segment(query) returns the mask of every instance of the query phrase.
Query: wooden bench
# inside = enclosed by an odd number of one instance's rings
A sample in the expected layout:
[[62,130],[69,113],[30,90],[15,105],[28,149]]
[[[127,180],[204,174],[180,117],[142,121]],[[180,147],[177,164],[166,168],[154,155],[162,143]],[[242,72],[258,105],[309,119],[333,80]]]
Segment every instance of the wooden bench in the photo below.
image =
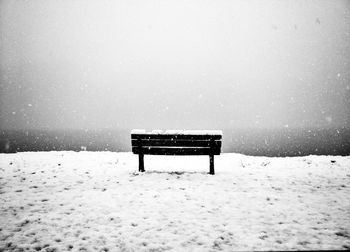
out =
[[151,132],[147,132],[144,130],[132,130],[131,134],[132,152],[139,155],[139,171],[144,173],[144,155],[209,155],[210,166],[209,173],[214,175],[214,155],[220,155],[221,146],[222,132],[218,130],[204,130],[206,131],[198,130],[185,130],[181,131],[177,130],[169,130],[164,132],[159,130],[154,130]]

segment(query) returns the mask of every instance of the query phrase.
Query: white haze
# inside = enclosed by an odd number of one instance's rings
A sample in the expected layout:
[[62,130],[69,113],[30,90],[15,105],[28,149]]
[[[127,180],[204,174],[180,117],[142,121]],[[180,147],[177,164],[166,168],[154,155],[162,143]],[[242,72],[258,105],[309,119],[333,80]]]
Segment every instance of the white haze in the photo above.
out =
[[34,129],[39,128],[65,129],[166,128],[192,129],[215,128],[223,129],[249,127],[267,128],[278,127],[350,127],[350,1],[194,1],[169,0],[161,1],[99,1],[95,0],[55,1],[51,0],[23,1],[1,0],[0,8],[0,128]]

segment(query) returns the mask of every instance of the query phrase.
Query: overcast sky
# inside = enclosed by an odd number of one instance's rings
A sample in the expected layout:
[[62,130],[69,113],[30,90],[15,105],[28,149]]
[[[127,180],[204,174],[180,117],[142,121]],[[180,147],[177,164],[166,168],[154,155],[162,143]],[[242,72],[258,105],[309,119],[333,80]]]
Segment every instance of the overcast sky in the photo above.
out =
[[350,127],[350,1],[333,0],[325,1],[294,1],[156,0],[112,1],[100,0],[40,0],[26,1],[0,0],[0,128],[81,129],[155,128],[168,129],[223,129],[253,127],[265,128],[278,127]]

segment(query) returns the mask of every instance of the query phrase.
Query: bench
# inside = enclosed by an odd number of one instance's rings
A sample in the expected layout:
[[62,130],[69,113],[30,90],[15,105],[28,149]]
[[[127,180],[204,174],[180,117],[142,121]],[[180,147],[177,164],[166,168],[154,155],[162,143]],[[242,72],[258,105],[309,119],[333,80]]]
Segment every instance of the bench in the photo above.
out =
[[214,173],[214,155],[220,155],[222,134],[222,131],[218,130],[168,130],[164,132],[160,130],[154,130],[151,132],[147,132],[144,130],[131,130],[131,136],[132,152],[139,155],[139,171],[144,173],[144,155],[209,155],[209,173],[213,175]]

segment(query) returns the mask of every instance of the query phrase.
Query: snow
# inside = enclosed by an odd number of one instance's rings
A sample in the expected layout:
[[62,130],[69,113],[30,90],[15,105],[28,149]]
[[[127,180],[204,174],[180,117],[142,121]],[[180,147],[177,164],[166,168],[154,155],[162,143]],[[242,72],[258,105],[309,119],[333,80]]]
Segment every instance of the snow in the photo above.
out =
[[131,132],[131,134],[144,134],[147,132],[145,130],[141,129],[133,129]]
[[221,130],[166,130],[164,131],[159,129],[153,130],[150,132],[146,132],[146,130],[142,129],[133,129],[131,132],[131,134],[160,134],[165,135],[170,134],[189,135],[221,135],[223,134]]
[[0,154],[0,251],[22,250],[63,251],[171,251],[294,250],[317,249],[345,249],[350,247],[350,157],[330,156],[315,156],[284,158],[253,157],[229,153],[214,157],[216,176],[208,175],[209,158],[205,156],[173,157],[167,156],[145,156],[145,173],[138,173],[138,156],[131,153],[85,152],[40,152],[9,154]]

